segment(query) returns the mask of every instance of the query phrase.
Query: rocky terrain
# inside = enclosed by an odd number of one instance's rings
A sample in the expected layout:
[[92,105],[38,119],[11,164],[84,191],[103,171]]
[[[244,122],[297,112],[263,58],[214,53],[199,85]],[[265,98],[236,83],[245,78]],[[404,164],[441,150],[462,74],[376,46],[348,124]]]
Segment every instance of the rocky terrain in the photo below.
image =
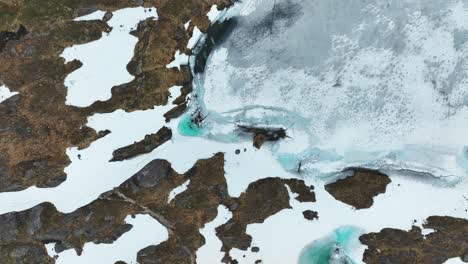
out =
[[428,234],[423,235],[421,228],[414,226],[409,231],[394,229],[384,229],[377,233],[366,234],[360,237],[361,242],[369,247],[365,252],[363,260],[368,263],[443,263],[449,259],[454,258],[458,258],[464,262],[468,262],[468,242],[467,238],[468,234],[468,220],[464,219],[460,219],[444,216],[430,216],[423,225],[423,228],[433,230]]
[[118,149],[113,152],[113,157],[110,161],[121,161],[135,157],[139,155],[148,153],[152,151],[172,138],[172,131],[166,127],[162,127],[158,132],[154,134],[146,135],[144,139],[131,145],[124,147]]
[[373,204],[373,198],[380,194],[385,193],[387,185],[391,182],[390,178],[388,176],[376,171],[360,169],[354,169],[352,176],[341,179],[338,180],[325,186],[325,189],[338,200],[352,206],[357,209],[361,209],[370,208]]
[[[187,65],[179,69],[166,67],[174,58],[175,51],[188,52],[187,44],[195,25],[202,31],[206,31],[210,23],[206,15],[213,4],[217,4],[220,9],[230,4],[230,0],[200,1],[145,1],[144,5],[148,7],[157,6],[160,19],[143,21],[133,33],[139,40],[132,60],[127,67],[130,73],[136,77],[134,81],[112,88],[112,97],[109,101],[97,102],[86,109],[65,105],[66,89],[63,82],[67,75],[82,66],[78,60],[65,64],[60,55],[65,48],[73,45],[86,43],[100,39],[101,33],[113,30],[103,21],[73,21],[74,18],[100,10],[112,11],[117,9],[142,5],[143,1],[133,0],[121,1],[74,1],[17,1],[0,3],[0,42],[1,46],[0,67],[0,81],[10,89],[20,93],[1,104],[0,131],[0,173],[3,179],[0,185],[0,191],[17,191],[32,186],[53,187],[58,185],[67,178],[63,170],[70,162],[65,152],[66,148],[73,146],[84,148],[98,138],[97,132],[85,126],[87,117],[95,113],[111,112],[117,109],[128,111],[143,110],[166,104],[169,96],[168,88],[175,85],[183,85],[181,98],[176,102],[183,106],[187,94],[191,91],[191,77]],[[191,20],[191,27],[185,31],[184,24]]]

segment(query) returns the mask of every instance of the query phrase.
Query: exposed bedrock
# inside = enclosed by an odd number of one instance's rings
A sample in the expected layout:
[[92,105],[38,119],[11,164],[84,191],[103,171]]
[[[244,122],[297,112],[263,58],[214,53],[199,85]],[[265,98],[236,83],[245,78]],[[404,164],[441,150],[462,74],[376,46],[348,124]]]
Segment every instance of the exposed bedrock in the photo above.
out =
[[424,228],[433,229],[435,231],[424,236],[419,227],[414,226],[409,231],[388,228],[384,229],[379,232],[362,235],[359,240],[369,248],[365,250],[363,261],[370,264],[385,263],[410,263],[441,264],[449,259],[458,257],[465,262],[468,262],[467,256],[468,252],[468,220],[444,216],[430,216],[423,225]]
[[281,139],[283,139],[287,137],[286,130],[283,128],[276,128],[258,127],[254,127],[239,125],[238,128],[242,133],[251,134],[253,134],[253,145],[258,149],[260,149],[263,144],[268,141],[277,141]]
[[385,193],[387,185],[391,182],[390,178],[386,175],[374,170],[358,169],[353,169],[353,175],[336,181],[325,186],[326,191],[330,193],[335,199],[359,209],[370,208],[374,202],[373,198],[380,194]]
[[172,130],[166,127],[162,127],[157,133],[146,135],[144,139],[128,146],[124,147],[118,149],[113,152],[113,158],[109,161],[121,161],[133,158],[140,155],[144,154],[149,153],[166,142],[172,138]]

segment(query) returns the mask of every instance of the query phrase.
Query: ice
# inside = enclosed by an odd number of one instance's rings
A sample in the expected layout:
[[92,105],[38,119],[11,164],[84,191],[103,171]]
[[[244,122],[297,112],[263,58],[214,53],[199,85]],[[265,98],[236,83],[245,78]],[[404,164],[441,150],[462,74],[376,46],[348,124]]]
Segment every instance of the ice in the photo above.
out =
[[[455,183],[467,176],[465,148],[468,143],[464,135],[468,134],[468,73],[468,24],[464,18],[468,16],[467,1],[416,0],[408,1],[397,0],[364,2],[356,0],[348,1],[307,1],[299,0],[277,1],[270,0],[245,1],[227,12],[226,17],[234,17],[238,22],[225,41],[218,45],[210,57],[202,77],[195,78],[196,90],[200,96],[201,104],[208,116],[207,123],[213,122],[212,128],[225,123],[237,123],[277,125],[289,128],[298,135],[303,135],[301,146],[278,149],[276,154],[280,159],[286,155],[304,163],[305,173],[315,176],[325,176],[351,166],[359,166],[390,171],[401,170],[425,173]],[[304,152],[329,153],[314,160],[302,160]],[[291,170],[292,164],[285,164]]]

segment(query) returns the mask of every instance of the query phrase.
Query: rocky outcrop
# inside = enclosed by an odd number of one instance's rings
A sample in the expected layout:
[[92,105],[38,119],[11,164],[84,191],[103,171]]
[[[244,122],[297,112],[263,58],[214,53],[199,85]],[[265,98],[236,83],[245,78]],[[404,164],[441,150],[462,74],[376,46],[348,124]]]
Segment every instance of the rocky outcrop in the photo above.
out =
[[247,250],[251,245],[252,237],[246,233],[247,225],[255,223],[263,223],[269,217],[274,215],[284,209],[291,209],[290,203],[290,198],[287,187],[288,185],[292,192],[299,194],[296,200],[303,201],[315,202],[315,194],[311,191],[311,187],[307,187],[303,181],[294,179],[287,180],[279,178],[265,178],[250,184],[245,192],[240,195],[235,204],[234,208],[231,208],[233,216],[227,223],[216,228],[216,233],[224,245],[222,249],[225,252],[224,263],[237,263],[230,255],[230,249],[235,248],[242,250]]
[[263,144],[268,141],[277,141],[281,139],[283,139],[287,137],[285,128],[272,128],[252,127],[240,125],[239,124],[238,129],[242,132],[240,133],[253,134],[254,138],[253,139],[253,145],[258,149],[260,149]]
[[441,264],[449,259],[459,257],[462,261],[468,252],[468,220],[444,216],[430,216],[423,225],[424,228],[434,229],[435,231],[424,236],[419,227],[414,226],[408,231],[386,228],[377,233],[364,234],[360,238],[360,242],[369,247],[365,251],[363,261],[370,264],[385,263],[412,263]]
[[358,209],[370,208],[373,204],[373,198],[380,194],[385,193],[387,185],[391,182],[390,178],[388,176],[377,171],[360,169],[353,169],[353,175],[343,179],[338,180],[325,186],[326,191],[330,193],[334,198],[342,202],[350,205]]
[[154,134],[146,135],[144,139],[131,145],[118,149],[113,152],[113,158],[109,161],[121,161],[133,158],[139,155],[149,153],[158,147],[166,142],[171,139],[172,135],[172,130],[166,127],[162,127],[158,132]]

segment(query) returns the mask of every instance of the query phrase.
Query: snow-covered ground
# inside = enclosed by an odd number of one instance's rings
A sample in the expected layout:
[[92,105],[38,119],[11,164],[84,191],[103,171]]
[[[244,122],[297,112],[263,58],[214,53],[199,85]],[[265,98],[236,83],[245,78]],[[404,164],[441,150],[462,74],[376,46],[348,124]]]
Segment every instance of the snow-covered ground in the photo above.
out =
[[[66,104],[82,107],[89,106],[94,102],[99,100],[103,101],[111,98],[111,87],[132,81],[135,77],[128,73],[126,66],[130,61],[134,54],[134,49],[137,42],[138,38],[129,33],[136,29],[139,22],[151,17],[157,18],[156,8],[150,8],[136,7],[134,8],[127,8],[115,11],[112,17],[107,23],[113,30],[109,33],[104,33],[100,39],[93,42],[80,45],[75,45],[64,50],[61,56],[68,62],[75,59],[79,60],[84,64],[81,68],[68,75],[65,80],[65,84],[68,90]],[[102,19],[104,12],[97,11],[89,15],[75,19],[79,21]]]
[[17,92],[12,92],[8,89],[9,88],[3,85],[0,85],[0,103],[13,96],[17,94],[19,93]]

